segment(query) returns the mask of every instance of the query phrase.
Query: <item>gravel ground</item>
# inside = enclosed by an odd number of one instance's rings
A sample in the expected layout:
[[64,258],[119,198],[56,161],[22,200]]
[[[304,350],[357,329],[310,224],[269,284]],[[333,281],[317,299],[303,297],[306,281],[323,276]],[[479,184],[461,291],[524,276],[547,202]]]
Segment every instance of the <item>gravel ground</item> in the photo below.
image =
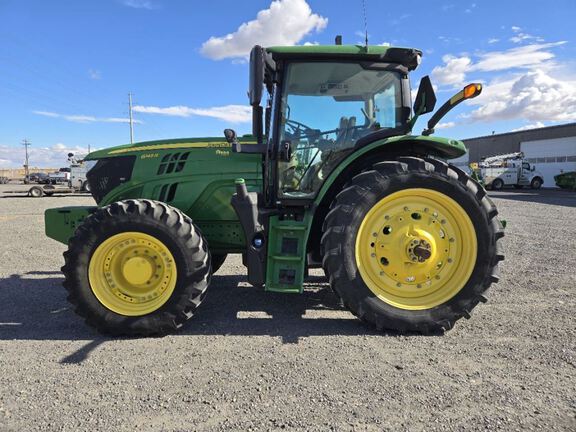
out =
[[[248,286],[240,258],[232,255],[214,278],[206,300],[195,317],[176,335],[153,339],[108,339],[92,331],[70,310],[60,281],[64,246],[43,236],[43,209],[51,207],[89,204],[91,199],[77,195],[39,199],[0,197],[0,430],[124,431],[253,430],[492,430],[576,430],[576,325],[574,320],[576,281],[576,194],[542,190],[492,193],[503,219],[507,219],[506,258],[501,269],[501,282],[493,288],[487,304],[478,306],[470,321],[462,321],[444,336],[424,337],[374,333],[341,308],[317,271],[310,279],[302,296],[272,295]],[[14,186],[0,186],[0,192]]]

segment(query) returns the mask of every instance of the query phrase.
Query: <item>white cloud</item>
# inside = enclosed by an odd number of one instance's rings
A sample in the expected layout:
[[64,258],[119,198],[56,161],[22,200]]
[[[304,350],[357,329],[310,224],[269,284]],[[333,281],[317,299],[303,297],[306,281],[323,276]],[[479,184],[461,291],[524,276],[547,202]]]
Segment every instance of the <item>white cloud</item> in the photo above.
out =
[[249,106],[241,105],[230,105],[218,107],[202,108],[193,108],[185,106],[157,107],[158,106],[143,106],[137,105],[132,108],[136,112],[150,114],[156,114],[180,117],[200,116],[211,117],[233,123],[241,123],[250,122],[252,118],[252,111]]
[[151,0],[123,0],[122,2],[124,5],[132,8],[141,9],[153,10],[158,8],[158,5],[156,4]]
[[535,122],[537,123],[525,125],[519,128],[514,129],[513,128],[511,132],[515,132],[533,129],[545,127],[547,126],[544,123],[540,122]]
[[454,127],[457,124],[454,122],[447,122],[443,123],[440,123],[435,126],[434,129],[446,129]]
[[[29,161],[31,169],[36,168],[57,168],[69,165],[67,158],[68,153],[73,153],[77,155],[86,155],[88,148],[79,146],[69,146],[62,143],[57,143],[51,146],[35,146],[33,142],[29,149]],[[13,147],[15,146],[0,145],[0,167],[5,168],[21,168],[24,162],[25,157],[24,148],[21,146]]]
[[[47,117],[55,118],[59,118],[63,119],[67,121],[79,123],[94,123],[98,122],[107,123],[129,123],[129,118],[109,117],[97,117],[85,115],[69,115],[56,113],[47,111],[42,111],[36,110],[32,113],[39,115]],[[132,123],[141,124],[144,123],[139,120],[134,119]]]
[[496,43],[500,41],[500,39],[496,38],[491,38],[486,41],[490,44],[492,44]]
[[259,11],[255,20],[244,23],[234,32],[221,37],[210,37],[201,47],[202,54],[212,59],[217,60],[228,58],[243,58],[247,57],[252,47],[258,44],[263,46],[286,45],[293,45],[299,42],[305,36],[314,31],[319,32],[326,27],[328,19],[313,13],[306,0],[276,0],[271,3],[270,8]]
[[535,40],[539,42],[541,42],[544,40],[540,37],[535,36],[522,32],[521,28],[516,26],[512,26],[511,29],[516,34],[509,39],[509,40],[514,43],[520,43],[526,40]]
[[463,116],[472,121],[496,121],[516,119],[522,119],[533,122],[567,122],[576,121],[576,81],[558,80],[549,75],[546,71],[536,69],[523,74],[516,75],[512,79],[496,81],[494,85],[490,84],[484,87],[491,90],[479,97],[475,102],[479,107],[467,115]]
[[100,80],[101,78],[101,72],[97,70],[93,69],[89,69],[88,71],[88,75],[90,79],[95,80]]
[[556,56],[549,49],[565,44],[565,41],[551,43],[533,44],[513,48],[503,51],[494,51],[476,54],[477,61],[473,62],[470,56],[464,56],[458,57],[447,55],[443,57],[444,65],[435,67],[432,72],[433,79],[440,84],[451,85],[458,87],[465,82],[467,74],[471,72],[487,72],[500,71],[514,69],[532,69],[538,67],[543,68],[545,64]]
[[453,85],[459,85],[465,81],[466,74],[470,69],[472,61],[469,57],[461,57],[457,58],[446,54],[442,59],[446,65],[434,67],[431,74],[434,82],[438,84]]
[[556,56],[548,49],[565,44],[567,41],[560,41],[560,42],[540,44],[532,44],[514,48],[504,51],[497,51],[480,54],[477,56],[481,59],[471,67],[470,71],[495,71],[516,68],[531,68],[539,65]]

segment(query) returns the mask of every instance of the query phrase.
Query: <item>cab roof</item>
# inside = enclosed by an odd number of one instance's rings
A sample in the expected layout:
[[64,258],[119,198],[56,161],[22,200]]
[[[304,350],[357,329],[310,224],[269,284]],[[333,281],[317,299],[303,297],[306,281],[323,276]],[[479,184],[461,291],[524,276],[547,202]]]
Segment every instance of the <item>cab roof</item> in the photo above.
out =
[[405,65],[410,70],[414,70],[419,65],[422,51],[412,48],[395,47],[385,46],[343,45],[308,45],[304,46],[277,46],[265,48],[265,50],[273,56],[275,60],[300,58],[304,59],[323,58],[336,59],[354,59],[368,61],[398,63]]

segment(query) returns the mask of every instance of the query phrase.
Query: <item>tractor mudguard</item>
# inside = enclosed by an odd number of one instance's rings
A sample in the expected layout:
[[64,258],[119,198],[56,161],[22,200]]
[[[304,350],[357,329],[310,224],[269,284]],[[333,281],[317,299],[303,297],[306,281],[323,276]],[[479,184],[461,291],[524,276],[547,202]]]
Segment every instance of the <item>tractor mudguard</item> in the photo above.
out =
[[64,244],[68,244],[69,239],[72,237],[76,229],[88,215],[95,211],[99,207],[93,206],[75,206],[73,207],[65,207],[49,209],[46,210],[44,215],[45,221],[45,231],[47,236]]
[[401,135],[377,140],[370,143],[365,143],[359,140],[360,148],[356,150],[339,164],[332,172],[324,183],[315,200],[317,206],[322,200],[327,192],[345,169],[368,153],[381,149],[384,152],[389,151],[392,153],[408,155],[413,154],[427,154],[441,157],[445,159],[452,159],[460,157],[466,154],[467,150],[462,141],[439,137],[427,136]]

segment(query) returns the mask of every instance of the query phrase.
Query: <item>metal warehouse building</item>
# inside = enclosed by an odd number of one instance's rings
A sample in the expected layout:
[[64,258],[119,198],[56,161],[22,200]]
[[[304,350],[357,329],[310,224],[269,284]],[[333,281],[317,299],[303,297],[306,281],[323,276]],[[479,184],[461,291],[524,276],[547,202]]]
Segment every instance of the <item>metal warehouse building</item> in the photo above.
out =
[[463,140],[468,150],[468,157],[457,159],[457,165],[466,165],[471,162],[478,162],[483,158],[503,154],[522,151],[527,161],[536,165],[536,169],[544,175],[544,187],[555,187],[554,176],[562,172],[576,171],[576,123],[566,124],[522,131],[491,135]]

